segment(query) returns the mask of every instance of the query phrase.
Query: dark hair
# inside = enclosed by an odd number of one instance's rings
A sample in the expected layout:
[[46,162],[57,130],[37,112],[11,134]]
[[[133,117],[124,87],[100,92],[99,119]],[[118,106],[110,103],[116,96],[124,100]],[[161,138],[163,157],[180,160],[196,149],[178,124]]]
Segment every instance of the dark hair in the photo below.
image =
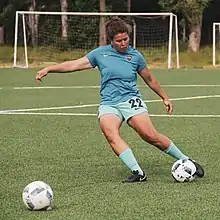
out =
[[129,36],[130,32],[130,28],[127,23],[126,23],[121,19],[118,17],[114,17],[110,19],[106,24],[106,33],[108,40],[112,41],[114,38],[114,36],[120,33],[128,33]]

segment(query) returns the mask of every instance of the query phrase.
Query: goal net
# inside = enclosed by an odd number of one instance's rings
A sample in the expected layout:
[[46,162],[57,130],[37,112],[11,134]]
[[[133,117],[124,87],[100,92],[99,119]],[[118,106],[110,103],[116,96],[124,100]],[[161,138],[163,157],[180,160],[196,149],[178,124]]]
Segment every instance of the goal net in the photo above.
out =
[[219,66],[220,64],[220,22],[218,23],[213,23],[213,60],[212,58],[213,62],[213,66]]
[[130,44],[141,52],[144,56],[149,64],[155,67],[175,68],[179,68],[178,28],[177,25],[177,16],[171,13],[96,13],[74,12],[45,12],[23,11],[16,11],[15,29],[14,52],[14,60],[13,67],[25,67],[23,68],[44,66],[50,64],[62,62],[66,60],[76,59],[87,54],[91,50],[106,43],[105,28],[105,22],[113,16],[117,16],[125,20],[131,29]]

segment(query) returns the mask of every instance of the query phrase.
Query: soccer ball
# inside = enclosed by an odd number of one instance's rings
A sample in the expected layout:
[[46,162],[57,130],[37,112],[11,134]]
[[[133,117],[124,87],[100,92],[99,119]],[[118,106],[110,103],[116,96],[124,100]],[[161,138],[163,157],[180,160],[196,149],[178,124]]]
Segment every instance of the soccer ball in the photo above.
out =
[[194,180],[196,171],[196,167],[192,161],[188,159],[179,159],[181,160],[177,160],[173,165],[171,171],[173,178],[178,182],[192,182],[190,181]]
[[23,201],[26,207],[30,210],[51,210],[51,208],[53,197],[53,192],[50,186],[44,182],[42,181],[36,181],[32,182],[25,187],[22,194]]

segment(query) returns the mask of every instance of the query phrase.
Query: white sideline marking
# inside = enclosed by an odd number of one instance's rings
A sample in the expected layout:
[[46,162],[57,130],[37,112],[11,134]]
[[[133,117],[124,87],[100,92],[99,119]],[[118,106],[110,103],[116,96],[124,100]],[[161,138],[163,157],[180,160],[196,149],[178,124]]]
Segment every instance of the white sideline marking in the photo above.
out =
[[25,109],[21,109],[9,110],[11,109],[7,110],[4,110],[0,111],[0,113],[5,112],[22,112],[35,111],[50,110],[64,109],[68,109],[79,108],[90,107],[99,106],[99,104],[87,104],[89,105],[85,105],[69,106],[53,107],[37,108]]
[[12,89],[18,90],[27,89],[25,90],[36,89],[83,89],[100,88],[100,86],[51,86],[39,87],[35,86],[37,87],[13,87]]
[[[23,109],[19,109],[12,110],[10,109],[6,110],[2,110],[1,109],[0,114],[10,112],[23,112],[36,111],[49,110],[66,109],[81,108],[88,107],[92,107],[99,106],[99,104],[87,104],[89,105],[85,105],[69,106],[53,107],[37,108]],[[214,98],[219,98],[220,96],[220,95],[208,95],[206,96],[197,96],[187,97],[179,98],[175,98],[169,99],[172,101],[190,100],[197,99]],[[157,102],[162,102],[162,100],[144,100],[144,102],[148,103]]]
[[[85,113],[49,113],[31,112],[0,112],[0,114],[5,115],[35,115],[52,116],[97,116],[97,114]],[[176,115],[160,114],[162,115],[156,114],[149,114],[149,116],[154,117],[165,117],[182,118],[220,118],[220,115],[186,115]]]
[[97,116],[97,114],[85,113],[58,113],[60,112],[56,113],[51,113],[45,112],[47,113],[37,112],[15,112],[11,111],[13,112],[0,112],[0,114],[5,115],[41,115],[48,116],[46,115],[59,116]]
[[[219,98],[220,96],[220,95],[208,95],[206,96],[194,96],[190,97],[176,98],[172,98],[169,100],[174,101],[189,100],[198,99],[213,98]],[[143,102],[149,103],[154,102],[162,102],[162,100],[147,100]]]
[[[99,86],[35,86],[31,87],[11,87],[13,88],[7,87],[9,88],[0,87],[0,89],[7,89],[20,90],[24,90],[41,89],[96,89],[101,87]],[[175,88],[190,87],[220,87],[220,85],[218,84],[199,84],[183,85],[174,85],[169,84],[165,85],[161,85],[161,87],[171,87]],[[143,87],[149,88],[145,85],[139,85],[136,87],[141,88],[145,88]]]
[[198,115],[196,114],[192,115],[188,114],[190,115],[171,115],[165,114],[167,115],[163,114],[159,115],[160,114],[148,114],[152,117],[178,117],[193,118],[217,118],[215,117],[219,118],[220,116],[220,115]]
[[178,87],[176,88],[181,87],[220,87],[220,85],[216,84],[199,84],[185,85],[181,84],[183,85],[162,85],[162,87],[175,87],[173,88]]

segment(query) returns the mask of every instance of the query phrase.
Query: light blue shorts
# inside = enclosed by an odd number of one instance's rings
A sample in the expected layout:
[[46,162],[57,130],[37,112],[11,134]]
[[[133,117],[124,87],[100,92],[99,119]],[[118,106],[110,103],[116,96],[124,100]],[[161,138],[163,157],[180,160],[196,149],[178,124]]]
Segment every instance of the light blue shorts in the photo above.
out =
[[126,121],[133,116],[136,115],[140,114],[144,112],[148,112],[147,106],[146,105],[142,99],[138,97],[133,97],[128,100],[124,102],[119,103],[115,105],[100,105],[98,112],[98,118],[99,118],[104,115],[109,114],[114,114],[119,116],[122,121]]

